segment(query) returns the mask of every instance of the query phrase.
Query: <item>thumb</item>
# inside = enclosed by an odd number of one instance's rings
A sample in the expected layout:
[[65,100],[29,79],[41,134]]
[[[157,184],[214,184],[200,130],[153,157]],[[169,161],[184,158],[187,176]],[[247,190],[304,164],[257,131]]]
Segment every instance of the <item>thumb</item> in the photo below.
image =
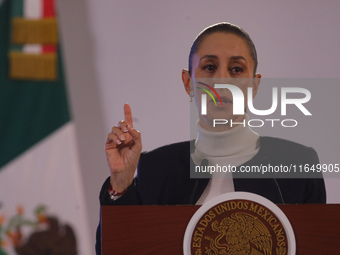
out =
[[137,130],[136,130],[133,128],[129,126],[128,127],[128,131],[132,138],[135,144],[136,145],[140,147],[142,146],[141,139],[141,133]]

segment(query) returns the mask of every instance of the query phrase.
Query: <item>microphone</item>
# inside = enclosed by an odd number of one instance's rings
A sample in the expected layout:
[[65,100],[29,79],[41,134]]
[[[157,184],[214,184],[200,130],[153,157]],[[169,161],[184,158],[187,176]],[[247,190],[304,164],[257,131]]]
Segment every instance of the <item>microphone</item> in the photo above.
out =
[[207,159],[202,159],[201,164],[200,165],[204,167],[208,166],[208,162],[209,163]]
[[281,199],[282,204],[285,204],[281,190],[279,185],[276,179],[277,178],[273,178],[273,179],[275,183],[279,194]]
[[[274,177],[272,180],[274,181],[276,189],[277,189],[277,193],[278,193],[281,200],[282,204],[285,204],[283,196],[279,185],[276,178]],[[262,161],[262,165],[268,165],[270,164],[270,160],[267,158],[263,158]]]
[[[193,189],[190,196],[189,203],[190,204],[194,204],[194,200],[196,191],[199,183],[200,179],[196,179]],[[207,167],[208,163],[209,163],[207,159],[202,159],[200,166],[203,167]],[[202,167],[201,169],[203,169]]]

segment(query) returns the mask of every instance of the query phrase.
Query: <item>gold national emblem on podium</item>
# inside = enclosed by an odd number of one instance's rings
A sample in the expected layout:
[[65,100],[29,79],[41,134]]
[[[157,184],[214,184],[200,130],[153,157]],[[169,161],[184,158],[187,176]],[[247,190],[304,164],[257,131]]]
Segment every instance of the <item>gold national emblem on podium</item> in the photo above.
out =
[[[184,255],[203,255],[280,255],[295,254],[295,243],[294,234],[288,220],[280,209],[274,204],[268,200],[257,195],[243,192],[225,194],[231,197],[224,200],[222,195],[202,206],[195,214],[188,225],[184,240]],[[244,199],[247,197],[251,199]]]

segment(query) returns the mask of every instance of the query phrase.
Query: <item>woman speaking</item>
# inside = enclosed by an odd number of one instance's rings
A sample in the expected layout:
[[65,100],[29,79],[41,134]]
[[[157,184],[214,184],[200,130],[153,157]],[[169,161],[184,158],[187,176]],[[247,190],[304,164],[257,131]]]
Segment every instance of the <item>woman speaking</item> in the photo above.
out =
[[[255,165],[306,164],[315,164],[319,162],[316,150],[297,143],[277,138],[260,136],[246,125],[247,115],[233,114],[233,98],[229,90],[223,89],[214,89],[213,85],[221,81],[233,84],[247,96],[247,91],[252,91],[250,97],[255,98],[261,79],[261,74],[257,73],[257,55],[255,47],[250,37],[244,30],[237,26],[229,23],[218,23],[203,30],[196,38],[190,50],[188,70],[182,70],[182,79],[186,93],[196,104],[198,112],[198,119],[196,126],[198,134],[196,140],[166,145],[149,152],[141,153],[142,149],[141,133],[134,128],[132,118],[132,112],[129,105],[124,105],[124,119],[117,124],[107,136],[105,147],[106,156],[111,175],[104,183],[100,195],[100,205],[157,205],[202,204],[206,201],[220,194],[237,191],[251,192],[265,197],[275,203],[326,203],[325,185],[322,178],[238,178],[233,174],[208,174],[208,178],[191,178],[190,173],[196,166],[215,165],[230,165],[239,167]],[[214,119],[229,119],[228,123],[224,125],[215,125]],[[97,253],[100,248],[100,231],[97,231]],[[212,96],[201,96],[209,91]]]

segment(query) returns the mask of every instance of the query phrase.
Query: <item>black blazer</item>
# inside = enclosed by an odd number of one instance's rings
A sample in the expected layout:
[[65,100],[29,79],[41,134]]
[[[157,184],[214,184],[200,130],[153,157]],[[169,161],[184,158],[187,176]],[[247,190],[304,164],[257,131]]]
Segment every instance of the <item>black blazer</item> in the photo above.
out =
[[[201,196],[209,181],[210,174],[205,178],[196,179],[190,178],[190,165],[192,170],[195,164],[191,161],[190,152],[194,147],[194,142],[187,141],[164,146],[149,152],[142,152],[139,162],[137,176],[124,195],[115,201],[111,200],[108,193],[108,188],[110,181],[109,177],[105,182],[102,187],[100,194],[100,205],[174,205],[195,204]],[[239,178],[235,173],[233,179],[235,191],[242,191],[251,192],[263,196],[275,203],[288,203],[292,204],[299,203],[326,203],[326,194],[324,181],[321,174],[317,173],[304,174],[298,178],[277,178],[282,176],[273,175],[268,178],[259,178],[262,174],[250,175],[246,175],[252,178]],[[260,137],[260,150],[253,158],[241,166],[264,165],[291,165],[318,164],[319,160],[317,154],[314,149],[297,143],[277,138],[267,137]],[[100,251],[98,245],[100,242],[100,231],[97,231],[97,255]],[[302,177],[313,177],[311,178],[300,178]]]

